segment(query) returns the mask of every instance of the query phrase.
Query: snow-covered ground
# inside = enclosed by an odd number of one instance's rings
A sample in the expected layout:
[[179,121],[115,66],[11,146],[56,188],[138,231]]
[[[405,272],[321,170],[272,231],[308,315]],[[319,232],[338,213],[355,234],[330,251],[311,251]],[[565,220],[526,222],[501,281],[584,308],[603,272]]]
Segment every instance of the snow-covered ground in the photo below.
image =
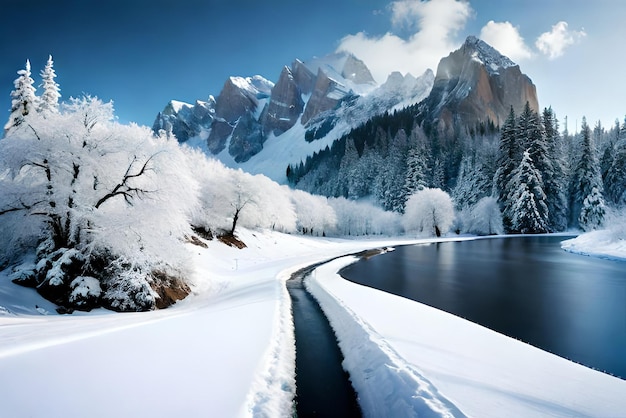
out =
[[[210,416],[228,417],[243,416],[277,417],[290,416],[294,391],[294,341],[289,298],[283,283],[292,272],[308,264],[368,248],[406,244],[417,240],[344,240],[241,231],[240,237],[249,247],[240,251],[212,241],[207,249],[190,245],[197,268],[193,295],[167,310],[136,314],[114,314],[103,310],[68,316],[55,315],[53,308],[33,291],[12,285],[4,272],[0,274],[0,417]],[[337,329],[351,375],[367,416],[409,416],[417,410],[428,416],[623,416],[626,409],[626,381],[588,369],[458,318],[411,301],[346,282],[338,277],[335,271],[355,258],[347,256],[317,269],[310,284]]]
[[[612,230],[599,230],[582,234],[575,238],[568,240],[562,242],[562,248],[568,251],[575,253],[592,256],[611,259],[626,260],[626,240],[620,237],[625,236],[624,232]],[[621,226],[621,228],[626,228],[626,226]]]

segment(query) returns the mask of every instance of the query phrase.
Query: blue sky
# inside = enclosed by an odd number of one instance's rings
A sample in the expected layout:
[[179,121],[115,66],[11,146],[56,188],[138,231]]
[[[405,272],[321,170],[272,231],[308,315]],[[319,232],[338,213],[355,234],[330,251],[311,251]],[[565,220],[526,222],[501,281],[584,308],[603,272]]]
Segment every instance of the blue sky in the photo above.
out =
[[297,0],[183,0],[173,1],[151,0],[85,0],[32,1],[4,0],[0,8],[0,107],[8,117],[10,94],[17,71],[30,59],[36,84],[49,53],[53,55],[63,98],[87,93],[113,102],[120,121],[151,125],[155,116],[170,99],[192,102],[218,93],[229,75],[249,76],[259,74],[275,82],[283,66],[297,58],[305,60],[345,48],[366,62],[380,83],[392,68],[417,75],[427,68],[435,70],[439,60],[461,44],[467,35],[480,36],[514,60],[537,85],[541,107],[552,105],[563,125],[566,114],[571,132],[584,114],[591,123],[600,120],[607,126],[626,115],[626,85],[623,81],[623,41],[626,37],[626,27],[621,20],[626,14],[626,2],[615,0],[586,1],[546,0],[469,1],[447,0],[403,0],[394,2],[375,0],[319,0],[314,2]]

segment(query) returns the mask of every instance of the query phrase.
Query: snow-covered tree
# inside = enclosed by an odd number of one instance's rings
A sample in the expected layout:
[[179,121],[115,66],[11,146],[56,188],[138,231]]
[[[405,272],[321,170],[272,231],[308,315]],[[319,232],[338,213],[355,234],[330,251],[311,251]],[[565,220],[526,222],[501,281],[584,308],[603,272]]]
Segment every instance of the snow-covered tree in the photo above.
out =
[[405,174],[407,170],[406,157],[408,146],[408,139],[404,130],[400,130],[395,137],[391,140],[385,157],[381,164],[380,172],[374,183],[374,195],[377,200],[385,210],[401,213],[404,208],[405,199],[403,190],[405,181]]
[[291,191],[291,198],[294,205],[297,217],[297,228],[303,234],[307,234],[319,236],[324,236],[337,229],[337,218],[335,212],[328,202],[328,200],[325,196],[314,195],[298,190]]
[[595,187],[600,194],[604,192],[601,178],[597,153],[590,129],[584,117],[581,128],[581,141],[579,155],[574,168],[572,176],[571,195],[571,202],[570,206],[572,223],[577,227],[584,201],[590,195]]
[[510,208],[511,202],[507,199],[511,192],[508,187],[513,173],[519,164],[519,160],[521,156],[520,146],[517,140],[516,116],[512,107],[502,129],[497,162],[497,169],[494,178],[494,194],[497,198],[502,210],[504,223],[507,230],[510,226],[511,220]]
[[470,210],[467,232],[479,235],[486,235],[503,234],[504,230],[501,212],[497,201],[495,198],[488,196],[479,200]]
[[615,145],[609,150],[612,157],[606,175],[605,181],[607,198],[613,203],[619,206],[626,206],[626,118],[624,123],[619,131],[619,136]]
[[59,100],[61,96],[58,83],[55,81],[56,73],[53,67],[54,63],[51,54],[44,68],[40,74],[42,81],[40,86],[43,90],[38,102],[38,111],[43,113],[48,112],[58,112],[59,106]]
[[558,131],[558,123],[551,107],[543,110],[542,119],[544,127],[546,148],[547,153],[546,156],[547,161],[544,164],[544,171],[540,170],[544,183],[544,191],[546,194],[546,204],[548,208],[550,229],[556,231],[562,231],[566,229],[567,225],[567,217],[568,205],[567,200],[566,171],[561,138]]
[[25,117],[36,110],[37,104],[36,90],[34,86],[34,81],[31,77],[31,68],[30,61],[27,60],[24,69],[20,70],[17,72],[19,76],[14,82],[14,89],[11,93],[12,105],[9,119],[4,128],[6,134],[11,128],[19,126],[23,121]]
[[584,200],[578,221],[581,228],[585,231],[597,230],[603,226],[605,217],[607,213],[606,207],[603,196],[597,187],[593,187],[591,192]]
[[366,202],[349,200],[342,197],[337,198],[329,198],[328,202],[335,212],[337,221],[335,235],[344,236],[377,235],[392,235],[397,234],[400,230],[400,216],[397,212],[385,211],[379,207]]
[[404,185],[402,190],[403,206],[409,198],[411,196],[418,191],[424,189],[428,184],[428,174],[429,170],[428,165],[428,156],[427,151],[424,145],[420,143],[420,144],[410,149],[406,158],[406,173],[404,181]]
[[[44,118],[35,112],[28,116],[29,128],[10,129],[0,145],[0,230],[10,229],[16,234],[10,242],[3,241],[0,245],[0,253],[8,260],[16,261],[20,254],[8,247],[14,242],[36,248],[37,264],[20,270],[21,283],[35,286],[41,294],[61,305],[71,308],[86,309],[101,304],[114,310],[145,310],[169,304],[162,289],[174,286],[186,287],[185,279],[188,275],[188,253],[181,244],[185,236],[190,233],[188,215],[196,197],[196,183],[190,172],[186,157],[176,141],[154,136],[149,128],[133,125],[122,125],[113,121],[113,105],[90,97],[73,100],[60,111]],[[86,289],[93,289],[90,305],[81,296]]]
[[448,194],[440,189],[428,188],[424,188],[411,196],[407,201],[403,221],[406,232],[414,231],[420,234],[440,236],[448,232],[454,220],[454,206],[452,200]]
[[512,194],[509,195],[511,224],[510,228],[512,232],[524,234],[543,233],[548,232],[548,210],[545,201],[545,195],[543,191],[543,183],[540,172],[535,168],[532,160],[529,151],[525,151],[523,155],[522,160],[518,168],[514,171],[508,187]]

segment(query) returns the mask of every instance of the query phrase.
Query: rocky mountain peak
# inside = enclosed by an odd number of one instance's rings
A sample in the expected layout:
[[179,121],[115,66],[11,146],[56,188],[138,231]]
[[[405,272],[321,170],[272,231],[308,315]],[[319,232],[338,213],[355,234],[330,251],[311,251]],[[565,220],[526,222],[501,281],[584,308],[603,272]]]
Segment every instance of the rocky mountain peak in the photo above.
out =
[[517,65],[507,57],[503,55],[494,48],[485,42],[473,36],[469,36],[461,48],[464,54],[471,56],[473,59],[483,63],[486,69],[491,72],[497,72],[500,68],[504,69],[515,66]]
[[474,127],[479,123],[493,122],[496,126],[504,123],[512,105],[516,113],[520,113],[527,101],[533,110],[538,111],[539,107],[536,89],[530,78],[521,72],[519,66],[484,42],[474,37],[469,37],[460,48],[441,60],[438,66],[433,88],[428,98],[420,105],[422,116],[435,122],[443,135],[453,135],[455,126]]

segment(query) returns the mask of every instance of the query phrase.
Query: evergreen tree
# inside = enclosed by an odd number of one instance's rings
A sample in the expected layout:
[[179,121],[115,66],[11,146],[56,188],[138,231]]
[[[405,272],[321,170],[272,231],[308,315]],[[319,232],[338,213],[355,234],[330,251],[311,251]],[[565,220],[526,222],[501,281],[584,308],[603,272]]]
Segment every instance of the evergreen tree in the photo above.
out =
[[599,163],[597,158],[595,146],[590,129],[584,117],[583,117],[581,129],[581,136],[580,153],[574,169],[571,190],[570,218],[572,225],[577,226],[585,198],[592,194],[593,188],[597,188],[599,194],[603,195],[603,187],[600,175]]
[[416,146],[409,150],[406,160],[406,165],[407,169],[404,181],[404,186],[402,190],[403,207],[408,198],[418,191],[419,191],[427,187],[427,172],[428,174],[427,155],[426,150],[424,146]]
[[52,55],[50,55],[44,68],[41,72],[42,84],[39,86],[43,88],[43,92],[40,98],[39,103],[38,110],[43,113],[48,112],[58,112],[60,95],[61,97],[59,86],[55,81],[56,75],[53,65]]
[[[549,216],[549,224],[552,231],[562,231],[566,229],[567,225],[567,198],[565,178],[566,170],[561,143],[561,139],[558,132],[558,124],[555,115],[551,108],[545,108],[542,117],[545,139],[545,147],[542,146],[537,149],[546,151],[543,168],[538,167],[542,175],[544,183],[544,191],[546,195],[546,204],[548,208]],[[535,155],[540,159],[539,154],[535,148]],[[531,158],[535,159],[531,152]]]
[[509,186],[511,193],[507,199],[511,202],[509,215],[511,220],[511,224],[510,228],[512,232],[525,234],[534,233],[543,233],[548,232],[548,210],[545,201],[545,194],[543,191],[543,182],[540,173],[535,167],[528,151],[525,151],[519,166],[514,172],[511,180]]
[[619,143],[620,137],[624,137],[621,131],[626,127],[620,125],[619,120],[616,119],[614,127],[611,133],[611,137],[607,144],[604,147],[600,161],[601,176],[603,180],[604,184],[604,189],[608,192],[609,188],[609,184],[607,178],[612,165],[614,160],[614,156],[615,146]]
[[497,198],[502,210],[505,228],[508,230],[511,226],[510,209],[510,202],[508,198],[512,191],[507,187],[510,183],[512,174],[519,164],[520,148],[517,138],[517,127],[515,113],[511,106],[509,114],[502,129],[499,147],[499,155],[497,161],[497,169],[494,178],[494,194]]
[[388,152],[381,164],[380,170],[374,185],[374,194],[377,200],[385,210],[403,213],[406,199],[403,194],[403,190],[405,182],[405,177],[407,170],[407,159],[408,139],[404,130],[401,129],[389,142]]
[[483,161],[479,161],[478,156],[466,155],[462,159],[456,184],[452,191],[451,195],[455,203],[455,206],[458,211],[474,206],[479,200],[487,196],[491,193],[491,177],[488,172],[488,170]]
[[611,151],[612,158],[610,167],[607,171],[605,179],[607,197],[610,201],[619,206],[626,205],[626,119],[619,132],[619,136],[617,142]]
[[589,231],[599,229],[603,224],[606,213],[606,207],[604,199],[597,187],[593,187],[590,194],[584,199],[578,222],[581,227],[584,231]]
[[4,128],[5,133],[12,128],[20,125],[28,114],[35,110],[37,99],[35,94],[36,90],[33,85],[34,81],[31,77],[31,67],[30,62],[28,59],[26,62],[25,68],[17,72],[19,76],[14,82],[15,89],[11,92],[12,104],[9,120]]

